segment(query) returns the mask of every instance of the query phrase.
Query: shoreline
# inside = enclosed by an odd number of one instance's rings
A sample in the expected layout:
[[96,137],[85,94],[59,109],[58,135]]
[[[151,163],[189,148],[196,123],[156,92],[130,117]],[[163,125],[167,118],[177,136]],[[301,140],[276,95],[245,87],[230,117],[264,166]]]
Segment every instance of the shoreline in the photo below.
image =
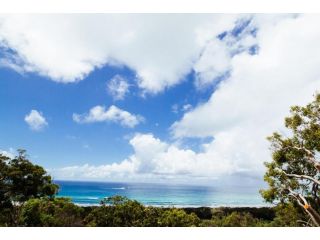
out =
[[[275,206],[271,204],[249,205],[213,205],[209,206],[191,205],[173,205],[175,204],[169,205],[156,205],[146,204],[142,204],[143,206],[148,207],[167,208],[180,208],[178,209],[192,208],[196,209],[201,208],[208,208],[212,209],[223,208],[271,208]],[[76,203],[74,202],[72,203],[80,207],[98,207],[102,205],[98,203]]]

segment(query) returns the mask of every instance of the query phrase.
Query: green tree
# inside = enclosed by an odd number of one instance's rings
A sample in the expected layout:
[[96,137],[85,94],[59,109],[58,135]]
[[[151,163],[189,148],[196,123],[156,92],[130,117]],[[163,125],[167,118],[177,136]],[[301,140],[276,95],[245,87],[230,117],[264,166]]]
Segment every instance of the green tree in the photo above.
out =
[[[2,220],[4,217],[9,225],[16,225],[18,216],[23,203],[30,199],[43,197],[47,196],[53,198],[58,189],[57,185],[53,183],[51,178],[42,167],[31,163],[27,158],[26,151],[24,150],[18,150],[18,155],[12,159],[0,154],[0,205]],[[10,216],[10,220],[6,219]]]
[[294,204],[289,202],[289,203],[278,204],[275,208],[275,217],[271,223],[266,226],[279,227],[292,227],[303,226],[307,226],[310,224],[305,220],[305,216],[299,210]]
[[184,227],[195,226],[199,226],[200,222],[200,220],[196,215],[195,213],[187,214],[184,210],[180,209],[173,208],[171,209],[165,210],[161,215],[158,220],[159,226],[166,227]]
[[169,209],[150,207],[146,207],[134,200],[131,200],[122,196],[114,196],[105,199],[100,207],[97,207],[92,210],[85,219],[85,221],[88,226],[111,227],[128,227],[132,226],[139,227],[149,227],[166,226],[171,227],[178,226],[182,227],[193,226],[199,226],[200,220],[194,213],[188,214],[183,210],[173,208]]
[[229,214],[225,214],[224,211],[217,209],[213,214],[212,220],[209,224],[212,226],[219,227],[250,227],[259,226],[263,224],[263,221],[253,217],[250,213],[245,212],[245,213],[236,212],[232,212]]
[[268,190],[261,190],[262,196],[269,202],[279,202],[283,203],[290,202],[295,202],[305,213],[310,219],[310,224],[314,226],[320,226],[320,201],[319,196],[320,174],[320,164],[319,160],[320,142],[320,96],[318,93],[312,102],[304,107],[296,106],[291,107],[291,115],[285,119],[285,126],[292,132],[287,136],[283,136],[279,133],[274,133],[268,139],[271,143],[273,161],[265,163],[267,170],[265,176],[265,180],[269,185]]
[[150,206],[149,207],[145,207],[144,212],[144,217],[142,221],[142,226],[145,227],[158,227],[159,225],[158,219],[159,219],[161,215],[164,210],[164,209],[158,207],[154,207]]
[[82,215],[83,209],[80,207],[74,204],[67,198],[43,198],[39,199],[31,199],[26,202],[22,207],[21,212],[19,219],[19,225],[24,226],[29,226],[36,227],[40,226],[47,227],[54,227],[83,226],[82,219]]
[[[10,199],[8,195],[9,190],[8,188],[8,184],[7,184],[9,180],[8,177],[8,166],[7,164],[10,159],[9,157],[5,156],[0,153],[0,202],[1,216],[3,219],[4,217],[4,210],[12,206]],[[0,219],[1,222],[1,217]]]
[[86,217],[85,221],[88,226],[99,226],[118,227],[143,226],[143,222],[145,214],[144,213],[145,207],[137,201],[128,199],[128,198],[120,196],[114,196],[105,199],[102,203],[101,202],[102,206],[96,208]]

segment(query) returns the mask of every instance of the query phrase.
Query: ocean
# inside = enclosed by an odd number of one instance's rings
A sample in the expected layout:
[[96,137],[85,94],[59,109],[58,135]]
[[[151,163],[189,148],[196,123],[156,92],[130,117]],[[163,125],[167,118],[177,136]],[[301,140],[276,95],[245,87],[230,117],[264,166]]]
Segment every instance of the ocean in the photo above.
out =
[[224,188],[222,191],[215,188],[206,186],[196,186],[165,184],[133,183],[117,183],[95,182],[65,181],[56,181],[54,182],[60,186],[58,196],[63,197],[69,197],[76,204],[84,206],[97,205],[106,197],[117,195],[121,195],[138,201],[145,205],[152,206],[162,206],[166,207],[170,206],[179,207],[202,207],[200,206],[213,207],[225,206],[234,207],[248,206],[252,207],[267,206],[264,202],[257,189],[249,188],[241,188],[237,187],[233,188]]

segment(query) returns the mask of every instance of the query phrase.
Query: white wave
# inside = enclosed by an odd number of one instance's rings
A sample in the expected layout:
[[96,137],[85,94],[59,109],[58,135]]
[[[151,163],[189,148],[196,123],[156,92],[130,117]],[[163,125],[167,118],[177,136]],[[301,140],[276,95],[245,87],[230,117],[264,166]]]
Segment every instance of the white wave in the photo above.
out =
[[101,205],[97,203],[98,204],[90,203],[74,203],[75,205],[83,207],[99,206]]
[[127,188],[123,187],[115,187],[110,189],[117,190],[125,190]]
[[87,199],[94,200],[98,200],[100,198],[96,197],[87,197]]
[[99,198],[100,197],[86,196],[80,196],[78,197],[76,196],[72,198],[77,199],[81,199],[94,200],[98,200]]

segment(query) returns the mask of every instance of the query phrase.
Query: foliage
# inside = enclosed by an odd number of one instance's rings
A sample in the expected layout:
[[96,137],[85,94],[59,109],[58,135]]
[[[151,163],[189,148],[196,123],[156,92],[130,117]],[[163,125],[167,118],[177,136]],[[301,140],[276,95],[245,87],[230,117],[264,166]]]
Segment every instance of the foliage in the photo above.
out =
[[233,212],[227,215],[225,215],[222,211],[218,211],[214,213],[211,223],[210,222],[211,226],[220,227],[253,227],[258,225],[259,221],[259,219],[255,218],[249,213],[245,213]]
[[[200,226],[203,227],[287,227],[310,226],[304,218],[303,213],[299,208],[295,207],[291,202],[287,204],[280,204],[275,207],[271,208],[245,208],[247,207],[239,208],[218,208],[212,209],[212,220],[202,219],[201,220]],[[270,214],[272,211],[275,215]],[[272,215],[272,218],[269,217]]]
[[115,197],[110,197],[106,199],[102,203],[102,207],[96,208],[86,217],[85,222],[90,226],[105,226],[112,227],[121,226],[125,227],[136,226],[143,226],[144,212],[144,206],[138,202],[134,200],[129,200],[128,198],[120,196],[113,196]]
[[277,227],[292,227],[303,226],[307,226],[306,222],[300,219],[304,219],[304,216],[302,212],[292,203],[288,203],[284,204],[278,204],[275,208],[276,215],[273,221],[266,226]]
[[52,199],[46,198],[39,199],[31,199],[26,202],[23,206],[21,212],[19,220],[19,224],[22,226],[30,226],[35,227],[42,226],[46,227],[75,226],[82,226],[82,218],[81,214],[84,210],[82,208],[72,203],[70,199],[64,198],[56,198]]
[[200,222],[200,220],[196,215],[195,213],[187,214],[184,210],[180,209],[173,208],[167,210],[162,213],[159,219],[159,226],[166,227],[183,227],[198,226]]
[[313,226],[320,226],[320,202],[319,195],[320,173],[319,150],[320,152],[320,95],[316,94],[314,101],[304,107],[294,106],[291,109],[291,115],[285,119],[285,125],[291,132],[290,137],[285,137],[276,132],[267,139],[271,142],[273,161],[266,163],[267,171],[265,175],[265,180],[269,185],[269,189],[261,191],[262,195],[266,201],[286,203],[287,202],[296,202],[310,219]]
[[96,208],[86,217],[85,221],[88,226],[92,226],[127,227],[133,226],[138,227],[145,226],[143,227],[170,226],[195,226],[199,225],[200,220],[194,213],[188,214],[183,210],[173,208],[171,209],[167,209],[151,207],[146,207],[134,200],[129,200],[128,198],[120,196],[114,196],[106,199],[102,202],[102,206]]
[[53,197],[56,193],[58,189],[58,186],[52,183],[52,179],[41,166],[32,164],[27,158],[26,151],[24,150],[18,150],[19,155],[12,159],[1,154],[0,155],[0,207],[1,211],[0,216],[0,224],[3,224],[16,225],[18,216],[20,211],[20,206],[26,201],[33,198],[48,197]]
[[0,171],[1,200],[1,203],[10,200],[10,202],[23,202],[29,199],[47,196],[51,197],[55,195],[58,189],[58,186],[52,183],[51,176],[47,175],[47,174],[43,167],[33,164],[27,159],[26,150],[19,150],[19,155],[12,159],[11,159],[0,154],[0,162],[1,166]]

